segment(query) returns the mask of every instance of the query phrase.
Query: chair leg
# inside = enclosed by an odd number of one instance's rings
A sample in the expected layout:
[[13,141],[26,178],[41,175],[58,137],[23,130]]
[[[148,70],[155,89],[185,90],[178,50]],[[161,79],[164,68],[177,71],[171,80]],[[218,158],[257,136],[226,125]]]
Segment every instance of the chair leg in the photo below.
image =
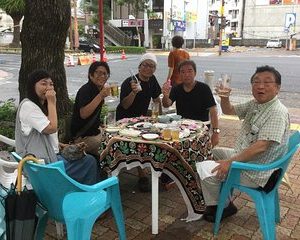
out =
[[275,222],[278,223],[280,222],[280,210],[279,197],[278,188],[275,192],[274,202],[275,210],[274,208],[275,212]]
[[220,195],[219,197],[219,201],[217,209],[213,233],[214,231],[214,235],[217,235],[219,230],[220,223],[224,208],[225,204],[226,203],[228,198],[230,195],[231,191],[231,187],[226,185],[227,186],[223,185],[221,189]]
[[57,236],[58,239],[60,239],[58,240],[63,239],[64,235],[64,233],[63,224],[59,222],[55,221]]
[[96,217],[95,218],[83,219],[70,220],[66,220],[67,235],[67,239],[72,240],[90,240],[92,230]]
[[255,203],[257,215],[259,220],[261,231],[262,231],[264,240],[275,240],[275,203],[274,198],[276,197],[271,193],[270,193],[263,196],[264,195],[258,195],[254,196]]
[[116,224],[118,229],[119,237],[120,240],[126,240],[126,233],[125,228],[124,219],[121,201],[120,193],[119,189],[119,185],[115,185],[111,187],[111,194],[112,192],[111,199],[111,206]]
[[48,214],[46,210],[38,204],[36,208],[36,214],[38,218],[38,221],[35,233],[35,237],[34,239],[38,240],[42,240],[44,239],[44,235],[48,219]]

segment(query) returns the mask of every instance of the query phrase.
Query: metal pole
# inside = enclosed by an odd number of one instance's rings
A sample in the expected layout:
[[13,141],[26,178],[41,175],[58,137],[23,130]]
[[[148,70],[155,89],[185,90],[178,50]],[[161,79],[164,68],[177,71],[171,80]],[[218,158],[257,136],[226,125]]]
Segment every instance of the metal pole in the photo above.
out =
[[219,48],[218,55],[221,56],[222,48],[222,38],[223,28],[222,24],[223,20],[222,22],[224,15],[224,0],[221,1],[221,6],[220,10],[221,14],[221,24],[219,26]]
[[98,4],[99,10],[99,36],[100,52],[100,61],[103,61],[104,59],[104,33],[103,16],[103,0],[99,0]]

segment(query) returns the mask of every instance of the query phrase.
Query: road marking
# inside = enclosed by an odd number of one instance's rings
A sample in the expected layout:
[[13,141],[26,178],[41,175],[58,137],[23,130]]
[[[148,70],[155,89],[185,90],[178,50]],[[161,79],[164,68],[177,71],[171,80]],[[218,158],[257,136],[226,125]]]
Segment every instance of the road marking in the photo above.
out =
[[[240,119],[236,116],[223,115],[219,118],[227,120],[232,120],[237,121]],[[290,130],[300,130],[300,124],[295,123],[291,123],[290,126]]]

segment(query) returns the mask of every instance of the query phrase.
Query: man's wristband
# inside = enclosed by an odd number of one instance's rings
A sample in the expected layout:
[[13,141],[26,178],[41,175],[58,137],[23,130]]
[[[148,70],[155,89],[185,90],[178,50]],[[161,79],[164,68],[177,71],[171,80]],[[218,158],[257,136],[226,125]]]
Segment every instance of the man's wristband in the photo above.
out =
[[220,133],[220,129],[218,128],[212,128],[212,132],[215,133],[219,134]]

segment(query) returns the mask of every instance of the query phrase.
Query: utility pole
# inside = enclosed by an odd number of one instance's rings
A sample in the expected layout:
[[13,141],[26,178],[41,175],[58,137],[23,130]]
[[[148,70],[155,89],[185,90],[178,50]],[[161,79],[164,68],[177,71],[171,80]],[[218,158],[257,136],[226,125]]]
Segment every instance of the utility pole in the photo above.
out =
[[79,46],[79,38],[78,27],[77,12],[77,0],[74,0],[73,4],[74,2],[74,44],[75,50],[78,50]]
[[222,48],[222,41],[223,25],[224,9],[224,0],[221,0],[220,15],[220,19],[222,20],[217,22],[219,22],[219,48],[218,55],[221,56]]
[[103,0],[99,0],[98,2],[99,12],[99,36],[100,52],[100,61],[103,61],[104,59],[104,34],[103,17]]

